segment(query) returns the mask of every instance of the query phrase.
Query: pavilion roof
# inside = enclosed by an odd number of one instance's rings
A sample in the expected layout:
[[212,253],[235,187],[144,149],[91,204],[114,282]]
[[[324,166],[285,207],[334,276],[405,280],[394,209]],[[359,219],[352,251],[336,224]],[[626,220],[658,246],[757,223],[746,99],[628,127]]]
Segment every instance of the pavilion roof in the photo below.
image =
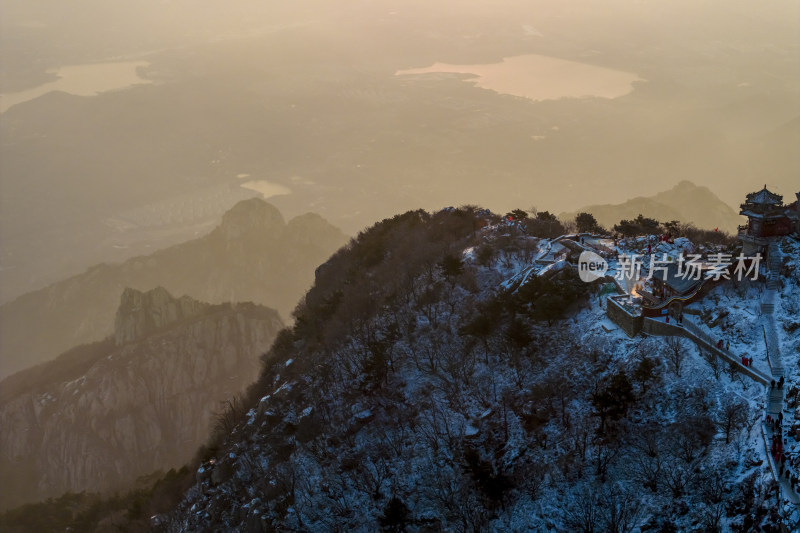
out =
[[763,189],[753,193],[747,194],[747,204],[773,205],[781,205],[783,197],[768,190],[765,185]]
[[740,216],[741,215],[753,218],[770,219],[776,219],[783,218],[786,214],[785,210],[773,209],[762,211],[747,209],[747,205],[744,203],[743,208],[740,212]]

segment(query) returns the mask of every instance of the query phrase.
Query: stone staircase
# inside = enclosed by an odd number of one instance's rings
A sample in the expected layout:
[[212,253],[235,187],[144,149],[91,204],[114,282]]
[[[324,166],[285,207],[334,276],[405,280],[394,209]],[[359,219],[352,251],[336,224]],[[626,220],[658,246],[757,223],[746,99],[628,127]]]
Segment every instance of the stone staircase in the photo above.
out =
[[767,413],[771,415],[774,418],[780,413],[783,407],[783,403],[784,399],[783,390],[776,387],[769,390],[767,405]]
[[767,268],[767,276],[766,289],[762,295],[761,304],[761,308],[762,314],[771,315],[774,311],[780,284],[781,255],[779,247],[774,242],[769,245]]
[[777,380],[784,375],[784,369],[781,358],[780,345],[773,315],[778,295],[778,291],[780,284],[780,277],[781,257],[779,247],[773,242],[769,244],[768,261],[768,272],[767,289],[763,292],[761,300],[761,323],[767,352],[767,356],[773,377]]
[[[780,344],[773,315],[778,297],[780,286],[781,253],[776,242],[769,243],[767,267],[768,267],[768,274],[766,285],[766,290],[762,293],[761,306],[762,315],[760,320],[762,327],[767,354],[767,359],[770,367],[772,379],[776,382],[785,376],[785,369],[782,363]],[[779,471],[770,454],[766,436],[771,436],[772,432],[764,426],[764,438],[770,465],[773,475],[780,484],[782,497],[796,505],[800,502],[800,498],[785,479],[778,476]],[[768,393],[766,412],[774,418],[784,409],[784,389],[770,386]]]
[[768,266],[769,276],[767,282],[767,290],[777,291],[779,289],[780,273],[782,262],[780,249],[777,243],[773,242],[769,245],[768,258]]
[[785,370],[782,363],[780,346],[775,326],[774,319],[771,313],[767,313],[761,317],[761,324],[767,352],[767,359],[773,376],[776,380],[785,375]]
[[762,314],[767,314],[771,315],[774,311],[775,307],[775,291],[767,289],[762,295],[760,306]]

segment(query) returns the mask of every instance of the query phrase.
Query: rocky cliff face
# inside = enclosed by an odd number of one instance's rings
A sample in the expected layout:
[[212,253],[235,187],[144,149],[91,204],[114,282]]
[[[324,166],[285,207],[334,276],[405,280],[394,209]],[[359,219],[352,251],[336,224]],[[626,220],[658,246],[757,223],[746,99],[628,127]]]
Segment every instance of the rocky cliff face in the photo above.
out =
[[342,233],[317,215],[307,214],[286,222],[276,208],[260,199],[241,201],[225,214],[220,225],[204,237],[145,256],[136,257],[119,264],[100,264],[79,275],[28,294],[0,307],[0,379],[20,370],[48,360],[77,345],[98,341],[113,333],[115,311],[125,286],[145,292],[160,285],[174,295],[185,295],[209,303],[251,301],[277,309],[284,317],[288,316],[313,281],[314,269],[348,240]]
[[[207,439],[216,413],[221,410],[221,403],[243,390],[258,375],[260,357],[268,348],[282,324],[276,311],[250,303],[214,305],[204,304],[187,297],[174,298],[161,288],[145,293],[125,289],[116,318],[115,340],[86,347],[81,375],[68,371],[76,358],[73,353],[69,362],[58,359],[31,371],[31,380],[14,395],[4,394],[0,410],[0,476],[4,480],[0,502],[7,507],[64,493],[113,489],[131,484],[137,477],[158,470],[182,466]],[[52,366],[63,365],[68,379],[52,379],[61,373]]]
[[115,324],[115,343],[120,346],[146,337],[169,325],[198,316],[209,308],[210,304],[202,303],[185,296],[178,299],[173,298],[165,289],[159,287],[151,291],[145,293],[129,288],[123,292],[120,305],[116,315]]

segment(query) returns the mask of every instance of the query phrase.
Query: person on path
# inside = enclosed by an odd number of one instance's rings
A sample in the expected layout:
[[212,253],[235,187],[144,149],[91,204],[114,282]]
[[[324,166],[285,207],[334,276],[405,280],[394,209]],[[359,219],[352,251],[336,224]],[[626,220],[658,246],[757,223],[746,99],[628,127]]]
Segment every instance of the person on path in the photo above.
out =
[[775,380],[773,380],[775,379],[771,380],[771,389],[774,389],[775,387]]
[[726,351],[729,351],[730,347],[730,342],[728,341],[730,340],[726,341]]

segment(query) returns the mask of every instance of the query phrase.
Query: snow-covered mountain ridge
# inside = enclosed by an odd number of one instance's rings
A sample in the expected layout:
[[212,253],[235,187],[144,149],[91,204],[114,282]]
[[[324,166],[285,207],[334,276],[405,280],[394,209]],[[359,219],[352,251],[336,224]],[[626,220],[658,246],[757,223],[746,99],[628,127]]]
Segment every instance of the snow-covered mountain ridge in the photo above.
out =
[[[607,318],[600,283],[583,283],[570,267],[545,275],[531,265],[553,251],[553,245],[526,234],[522,224],[509,223],[475,209],[450,209],[432,215],[418,210],[381,222],[362,234],[317,270],[316,282],[296,312],[296,326],[281,333],[266,360],[270,361],[239,412],[230,412],[231,433],[210,448],[215,451],[197,471],[196,482],[175,511],[154,518],[156,530],[295,531],[746,531],[799,518],[777,500],[763,429],[767,389],[725,366],[681,337],[628,337]],[[732,350],[746,352],[763,369],[764,341],[751,316],[764,282],[721,284],[702,300],[693,319],[708,335],[729,338]],[[784,238],[778,304],[775,310],[789,391],[798,369],[798,244]]]

